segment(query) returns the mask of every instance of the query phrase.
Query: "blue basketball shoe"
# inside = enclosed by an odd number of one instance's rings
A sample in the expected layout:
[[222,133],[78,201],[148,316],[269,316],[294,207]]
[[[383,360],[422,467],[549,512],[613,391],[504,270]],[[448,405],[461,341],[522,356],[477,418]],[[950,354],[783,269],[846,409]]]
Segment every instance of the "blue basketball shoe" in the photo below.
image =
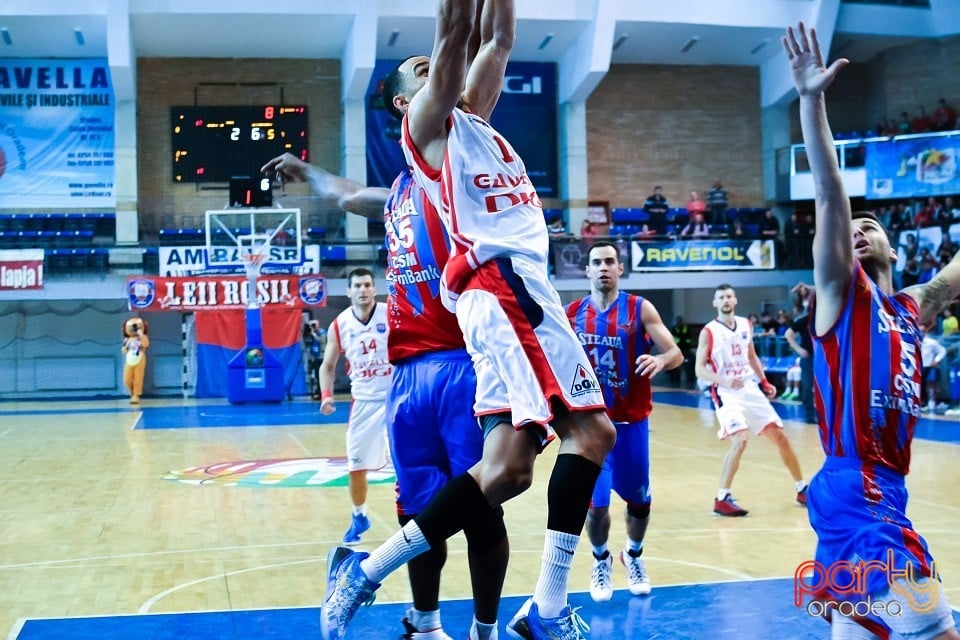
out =
[[372,604],[375,599],[375,592],[381,584],[370,582],[360,567],[360,562],[370,554],[363,552],[358,552],[342,547],[335,547],[328,555],[327,592],[321,611],[321,635],[324,640],[341,640],[346,637],[346,628],[360,606]]
[[368,530],[371,525],[368,517],[364,514],[354,513],[352,516],[351,524],[344,536],[342,541],[343,545],[352,546],[360,543],[362,534]]
[[[531,599],[524,603],[522,608],[507,625],[506,629],[508,634],[512,637],[524,640],[587,640],[586,634],[590,628],[576,611],[567,606],[562,610],[560,616],[553,618],[541,618],[536,604]],[[529,609],[524,616],[523,611],[529,604]]]

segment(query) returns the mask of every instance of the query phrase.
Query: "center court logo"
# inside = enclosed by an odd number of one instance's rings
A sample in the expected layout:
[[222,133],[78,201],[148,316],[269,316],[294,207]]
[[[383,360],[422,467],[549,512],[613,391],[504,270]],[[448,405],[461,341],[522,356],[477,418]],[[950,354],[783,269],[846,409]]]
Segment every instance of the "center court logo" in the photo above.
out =
[[[935,578],[926,579],[927,573],[908,560],[902,568],[897,568],[895,552],[888,548],[885,560],[838,561],[827,565],[810,559],[797,566],[794,577],[794,604],[799,608],[805,608],[809,615],[820,617],[834,612],[845,617],[863,617],[869,614],[878,616],[884,613],[893,617],[902,617],[904,606],[918,613],[925,613],[933,610],[938,603],[939,583]],[[893,597],[888,600],[879,600],[872,598],[868,583],[879,578],[890,588],[887,592]],[[824,595],[844,597],[842,601],[831,601],[817,598]],[[929,576],[936,576],[935,562],[931,562]],[[805,594],[814,597],[804,605]]]
[[[349,474],[347,460],[343,457],[325,458],[303,458],[221,462],[166,473],[164,479],[191,485],[208,485],[246,487],[347,487]],[[389,463],[381,469],[368,471],[367,478],[369,484],[393,484],[396,480],[395,471]]]

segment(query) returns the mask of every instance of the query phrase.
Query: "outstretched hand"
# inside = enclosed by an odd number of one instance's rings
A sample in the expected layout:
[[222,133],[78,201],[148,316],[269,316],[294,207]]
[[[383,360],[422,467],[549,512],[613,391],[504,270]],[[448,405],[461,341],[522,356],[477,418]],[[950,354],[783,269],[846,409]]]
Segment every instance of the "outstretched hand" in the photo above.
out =
[[849,64],[849,60],[842,58],[835,60],[829,67],[825,67],[815,29],[810,29],[809,36],[803,23],[799,22],[796,31],[792,27],[788,27],[782,42],[787,56],[791,63],[791,68],[796,89],[801,96],[820,94],[832,83],[840,69]]
[[307,171],[308,165],[297,157],[289,153],[285,153],[272,159],[263,166],[260,170],[262,174],[272,177],[283,184],[290,182],[304,182],[308,180]]

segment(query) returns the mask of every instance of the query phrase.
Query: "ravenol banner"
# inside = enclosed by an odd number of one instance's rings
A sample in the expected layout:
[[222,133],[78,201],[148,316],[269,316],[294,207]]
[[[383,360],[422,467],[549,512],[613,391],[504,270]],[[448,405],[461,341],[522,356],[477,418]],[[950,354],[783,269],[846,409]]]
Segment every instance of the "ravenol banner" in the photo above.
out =
[[631,263],[633,271],[714,270],[754,270],[775,268],[775,244],[773,240],[679,240],[677,241],[647,242],[633,241],[631,249]]
[[957,171],[957,149],[960,145],[960,137],[938,137],[923,138],[871,143],[866,146],[867,199],[913,198],[960,193],[960,176]]
[[100,208],[115,206],[114,179],[114,97],[106,58],[86,59],[0,59],[0,208],[37,208],[41,207]]

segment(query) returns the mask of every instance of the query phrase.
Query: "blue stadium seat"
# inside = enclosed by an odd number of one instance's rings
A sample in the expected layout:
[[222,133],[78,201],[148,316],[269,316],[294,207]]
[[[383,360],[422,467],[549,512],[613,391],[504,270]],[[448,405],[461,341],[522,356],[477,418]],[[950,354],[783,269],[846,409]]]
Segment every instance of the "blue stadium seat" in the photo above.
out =
[[614,224],[621,225],[641,225],[649,220],[649,214],[641,208],[614,208],[611,212],[611,219]]
[[306,229],[306,234],[308,239],[312,240],[321,241],[326,238],[326,228],[324,227],[311,226]]
[[347,261],[346,252],[346,246],[342,245],[321,245],[321,264],[326,265],[345,265]]
[[543,211],[545,223],[549,225],[559,219],[563,219],[563,209],[544,209]]

